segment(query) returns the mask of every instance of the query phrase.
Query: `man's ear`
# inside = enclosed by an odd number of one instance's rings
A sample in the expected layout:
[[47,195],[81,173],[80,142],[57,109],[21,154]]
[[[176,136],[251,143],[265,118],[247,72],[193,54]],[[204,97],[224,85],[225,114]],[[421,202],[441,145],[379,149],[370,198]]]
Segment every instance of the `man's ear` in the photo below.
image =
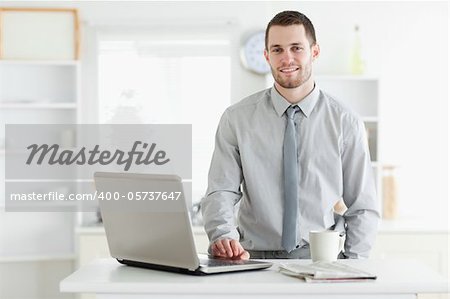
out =
[[269,63],[269,56],[267,51],[265,48],[264,52],[264,56],[267,62]]
[[312,61],[314,61],[319,57],[320,53],[320,47],[317,43],[315,44],[311,47],[312,57]]

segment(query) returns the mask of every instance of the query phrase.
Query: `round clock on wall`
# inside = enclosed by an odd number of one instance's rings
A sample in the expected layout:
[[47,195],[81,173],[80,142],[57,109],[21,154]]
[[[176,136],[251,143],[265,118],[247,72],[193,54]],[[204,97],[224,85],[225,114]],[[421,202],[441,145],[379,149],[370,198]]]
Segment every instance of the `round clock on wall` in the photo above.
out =
[[266,61],[263,53],[265,46],[265,31],[258,31],[250,36],[245,42],[242,46],[241,51],[241,56],[242,62],[245,68],[258,74],[266,74],[270,73],[270,66]]

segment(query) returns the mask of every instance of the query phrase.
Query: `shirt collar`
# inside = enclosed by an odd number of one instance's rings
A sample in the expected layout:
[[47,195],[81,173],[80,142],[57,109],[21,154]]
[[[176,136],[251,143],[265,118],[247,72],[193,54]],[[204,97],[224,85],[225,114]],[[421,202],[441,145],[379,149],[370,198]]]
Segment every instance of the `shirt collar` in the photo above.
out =
[[292,104],[288,102],[276,89],[274,85],[271,89],[271,98],[275,109],[279,117],[281,117],[289,106],[294,105],[298,105],[304,115],[307,117],[310,115],[314,107],[317,102],[319,97],[320,91],[316,83],[315,84],[313,90],[304,98],[299,102]]

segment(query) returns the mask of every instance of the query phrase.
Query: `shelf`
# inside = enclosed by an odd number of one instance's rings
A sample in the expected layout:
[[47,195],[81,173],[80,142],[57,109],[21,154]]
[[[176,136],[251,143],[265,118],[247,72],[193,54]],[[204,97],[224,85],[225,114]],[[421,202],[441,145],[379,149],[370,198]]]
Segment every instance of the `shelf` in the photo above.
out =
[[0,263],[6,263],[27,262],[32,262],[53,261],[71,261],[76,259],[76,255],[74,254],[49,254],[47,255],[35,255],[13,256],[0,256]]
[[[9,149],[8,152],[8,154],[13,155],[24,155],[24,154],[28,155],[30,154],[30,150],[15,150]],[[76,148],[71,148],[65,147],[58,150],[62,151],[67,150],[74,151],[78,149]],[[1,148],[0,151],[0,156],[2,156],[6,155],[6,151],[5,148]]]
[[378,79],[374,77],[362,76],[327,76],[319,77],[321,76],[315,78],[319,87],[338,101],[342,103],[360,116],[365,120],[374,122],[378,121],[379,114],[378,103],[379,102],[378,95]]
[[375,76],[365,75],[316,75],[315,77],[318,81],[323,80],[352,80],[359,81],[357,80],[364,81],[374,81],[379,80],[379,78]]
[[75,66],[79,64],[79,61],[75,60],[0,60],[0,66],[5,65],[11,65],[15,66],[22,65],[33,65],[52,66]]
[[40,104],[34,103],[26,103],[14,104],[10,103],[12,104],[0,104],[0,109],[75,109],[77,108],[77,104],[73,103],[44,103]]
[[369,117],[362,117],[361,119],[365,122],[378,122],[379,120],[379,118],[374,116],[375,117],[371,117],[367,116]]
[[410,233],[412,234],[421,232],[422,233],[446,233],[450,234],[450,224],[443,221],[438,221],[434,219],[430,218],[403,218],[399,217],[399,219],[392,220],[382,219],[379,228],[379,233]]
[[39,182],[46,183],[51,183],[55,182],[64,183],[68,182],[71,183],[82,183],[86,182],[89,183],[94,182],[94,180],[90,180],[80,179],[72,178],[74,179],[4,179],[5,182],[11,182],[16,183],[14,182],[28,183]]

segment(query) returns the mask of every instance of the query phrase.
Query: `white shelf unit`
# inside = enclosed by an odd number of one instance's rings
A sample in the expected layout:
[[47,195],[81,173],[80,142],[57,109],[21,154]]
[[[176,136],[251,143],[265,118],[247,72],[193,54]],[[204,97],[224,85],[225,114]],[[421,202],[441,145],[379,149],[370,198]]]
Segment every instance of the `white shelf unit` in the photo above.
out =
[[[0,132],[0,167],[5,170],[5,145],[9,142],[14,145],[14,137],[5,138],[5,124],[75,124],[79,122],[79,112],[81,90],[80,83],[80,62],[75,60],[65,61],[13,60],[0,60],[0,123],[3,128]],[[5,174],[3,170],[0,174],[0,244],[0,263],[17,262],[72,260],[74,256],[73,245],[73,228],[76,216],[72,213],[48,212],[44,213],[38,212],[4,212],[5,180]],[[48,236],[43,239],[38,236]]]
[[77,109],[77,105],[74,103],[47,103],[37,104],[33,103],[27,104],[22,103],[20,104],[0,104],[0,109],[20,110],[24,110],[45,109]]
[[322,76],[316,76],[316,81],[319,87],[343,103],[358,114],[364,122],[366,129],[371,159],[376,181],[378,198],[380,203],[382,203],[382,156],[380,152],[380,146],[379,99],[379,79],[372,76],[361,76],[347,75],[337,76],[326,75]]

